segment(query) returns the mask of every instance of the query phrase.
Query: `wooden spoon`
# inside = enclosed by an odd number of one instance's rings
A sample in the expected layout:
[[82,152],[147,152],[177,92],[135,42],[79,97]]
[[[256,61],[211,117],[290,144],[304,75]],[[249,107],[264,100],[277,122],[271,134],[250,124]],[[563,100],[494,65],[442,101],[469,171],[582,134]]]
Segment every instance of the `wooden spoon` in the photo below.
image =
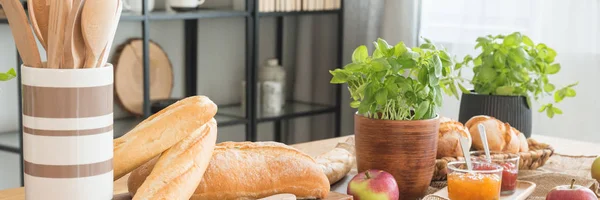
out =
[[67,18],[71,9],[72,0],[53,0],[53,2],[50,6],[50,14],[48,30],[48,42],[47,53],[48,57],[47,68],[60,68],[61,62],[63,57],[64,47],[64,38]]
[[46,0],[27,0],[28,6],[28,10],[32,25],[35,33],[38,39],[44,48],[47,49],[48,30],[49,20],[50,8]]
[[68,16],[65,34],[64,48],[63,61],[62,68],[66,68],[77,69],[83,67],[85,56],[85,52],[86,48],[85,44],[81,30],[81,9],[82,9],[84,0],[73,0],[73,5],[71,10]]
[[115,13],[118,8],[119,0],[86,0],[82,13],[82,18],[81,20],[83,36],[86,44],[86,58],[84,68],[94,68],[97,64],[99,57],[110,39],[111,34],[110,33],[113,28]]
[[18,0],[0,0],[4,11],[9,22],[9,26],[13,35],[17,49],[23,61],[24,65],[31,67],[41,67],[42,64],[38,48],[35,40],[34,35],[29,25],[26,14],[20,1]]
[[97,65],[95,66],[98,67],[102,67],[107,64],[108,57],[110,53],[112,45],[120,19],[123,4],[121,0],[118,0],[118,6],[114,19],[113,26],[109,40],[106,45],[106,46],[102,52]]

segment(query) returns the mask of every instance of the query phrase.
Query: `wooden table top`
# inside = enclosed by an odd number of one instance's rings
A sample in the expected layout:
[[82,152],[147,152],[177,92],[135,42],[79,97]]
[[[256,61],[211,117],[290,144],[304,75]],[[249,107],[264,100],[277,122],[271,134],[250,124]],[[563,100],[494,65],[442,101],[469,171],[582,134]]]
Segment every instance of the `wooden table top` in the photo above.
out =
[[[549,144],[556,149],[554,152],[567,155],[600,155],[600,144],[554,137],[539,135],[533,135],[532,137],[538,141]],[[333,149],[338,142],[345,141],[348,136],[329,139],[290,145],[314,157]],[[0,200],[21,200],[25,199],[24,192],[24,187],[4,190],[0,190]],[[118,194],[127,193],[127,183],[128,175],[116,181],[114,185],[114,193]]]

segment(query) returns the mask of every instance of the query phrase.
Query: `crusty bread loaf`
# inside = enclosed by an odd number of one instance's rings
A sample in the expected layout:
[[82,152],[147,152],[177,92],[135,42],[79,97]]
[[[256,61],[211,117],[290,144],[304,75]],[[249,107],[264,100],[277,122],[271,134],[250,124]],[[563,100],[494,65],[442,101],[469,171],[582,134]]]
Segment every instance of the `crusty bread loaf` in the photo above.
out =
[[197,96],[184,99],[173,104],[143,121],[133,129],[123,136],[114,140],[114,156],[113,160],[114,174],[114,181],[137,168],[171,147],[188,136],[200,127],[207,123],[217,113],[217,107],[208,97],[202,96]]
[[132,200],[172,199],[189,199],[192,195],[200,182],[211,159],[215,147],[217,136],[217,122],[213,119],[206,124],[196,130],[187,137],[163,153],[158,159],[152,171],[137,191]]
[[529,150],[528,143],[527,139],[523,133],[514,128],[512,128],[513,132],[519,133],[518,134],[518,136],[520,144],[520,148],[519,152],[528,152]]
[[[204,200],[253,199],[264,198],[275,194],[286,193],[294,194],[299,198],[325,198],[330,190],[330,186],[327,178],[320,166],[316,164],[313,158],[293,148],[280,143],[270,142],[226,142],[217,145],[209,165],[199,185],[190,199],[195,200]],[[128,182],[129,192],[133,195],[152,170],[156,160],[152,160],[131,173]]]
[[[519,137],[519,132],[515,129],[511,127],[508,123],[504,123],[492,117],[486,116],[474,116],[465,124],[471,134],[473,141],[473,147],[478,150],[483,150],[483,143],[482,143],[478,126],[480,124],[484,125],[489,146],[490,150],[494,151],[512,153],[516,153],[520,152],[522,144]],[[526,139],[525,142],[526,145]]]
[[468,129],[461,123],[457,121],[451,120],[448,118],[441,118],[440,121],[441,121],[439,130],[438,139],[437,159],[440,159],[444,157],[462,157],[463,155],[459,140],[462,137],[469,139],[469,146],[466,148],[470,149],[472,141],[472,139]]
[[351,169],[354,165],[355,161],[355,154],[354,137],[350,137],[344,142],[338,143],[336,147],[330,151],[316,157],[315,159],[317,163],[322,168],[328,179],[330,184],[331,185],[337,182],[346,176]]

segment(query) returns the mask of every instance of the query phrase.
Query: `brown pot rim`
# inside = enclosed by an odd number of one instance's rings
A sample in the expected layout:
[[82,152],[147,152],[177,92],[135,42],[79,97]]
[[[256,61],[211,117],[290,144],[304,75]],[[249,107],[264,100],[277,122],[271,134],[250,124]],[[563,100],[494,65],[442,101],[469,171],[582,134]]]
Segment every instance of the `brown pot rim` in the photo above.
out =
[[364,119],[362,120],[379,121],[391,121],[399,123],[404,123],[421,122],[430,122],[434,121],[439,120],[440,116],[439,114],[436,114],[436,117],[430,119],[414,120],[395,120],[379,119],[375,119],[366,117],[357,113],[355,113],[355,116]]

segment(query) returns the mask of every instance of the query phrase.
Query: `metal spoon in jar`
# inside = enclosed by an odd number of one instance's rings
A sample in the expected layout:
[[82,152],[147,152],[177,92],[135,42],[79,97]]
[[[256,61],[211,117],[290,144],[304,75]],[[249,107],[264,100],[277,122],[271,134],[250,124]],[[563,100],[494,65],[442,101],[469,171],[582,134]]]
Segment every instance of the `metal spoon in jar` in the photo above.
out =
[[488,143],[487,136],[485,128],[483,124],[479,124],[478,127],[478,128],[484,149],[484,150],[486,157],[486,161],[490,163],[492,161]]

